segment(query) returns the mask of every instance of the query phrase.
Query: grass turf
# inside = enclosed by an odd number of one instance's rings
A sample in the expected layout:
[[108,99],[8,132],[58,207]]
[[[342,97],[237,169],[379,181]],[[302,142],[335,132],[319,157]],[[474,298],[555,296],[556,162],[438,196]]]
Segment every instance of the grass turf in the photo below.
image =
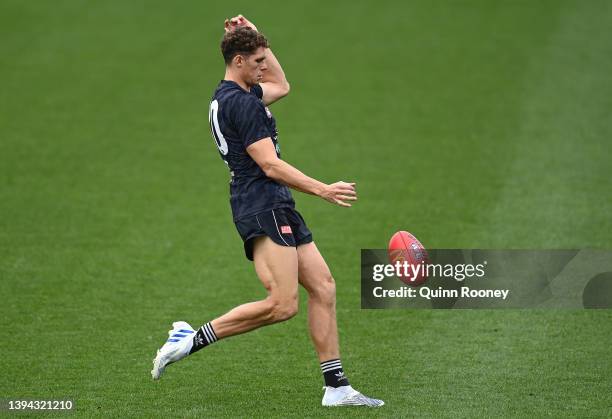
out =
[[271,108],[278,120],[283,157],[306,173],[328,182],[340,179],[357,181],[361,201],[348,211],[296,193],[296,199],[336,277],[343,362],[354,385],[387,401],[381,410],[343,409],[342,416],[436,417],[513,416],[606,416],[611,413],[611,311],[363,311],[359,309],[359,248],[381,248],[396,229],[409,229],[429,247],[570,248],[612,248],[611,177],[612,44],[606,30],[612,22],[612,7],[607,1],[456,1],[291,3],[271,2],[258,6],[239,0],[230,8],[195,2],[26,2],[4,0],[0,5],[0,111],[0,264],[2,372],[0,398],[74,398],[81,416],[281,416],[336,416],[340,413],[319,407],[322,381],[307,333],[305,309],[292,321],[227,340],[170,369],[159,384],[149,381],[150,361],[172,320],[183,319],[198,325],[240,303],[264,296],[232,225],[227,202],[227,172],[210,137],[206,116],[209,97],[224,71],[218,51],[222,19],[240,12],[249,17],[268,35],[293,87],[291,95]]

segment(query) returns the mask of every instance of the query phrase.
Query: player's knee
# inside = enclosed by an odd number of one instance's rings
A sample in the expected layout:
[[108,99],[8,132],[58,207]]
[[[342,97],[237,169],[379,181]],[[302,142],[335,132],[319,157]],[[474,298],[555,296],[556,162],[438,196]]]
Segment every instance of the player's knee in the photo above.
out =
[[269,323],[275,323],[285,321],[290,319],[295,316],[298,312],[298,300],[296,295],[295,297],[278,299],[279,298],[270,298],[269,300],[267,314],[267,319]]
[[290,319],[297,315],[298,311],[298,305],[297,300],[285,303],[277,309],[275,317],[277,322],[285,321]]
[[336,289],[335,282],[331,274],[324,274],[321,278],[316,284],[310,294],[311,298],[314,298],[326,304],[332,305],[335,304]]

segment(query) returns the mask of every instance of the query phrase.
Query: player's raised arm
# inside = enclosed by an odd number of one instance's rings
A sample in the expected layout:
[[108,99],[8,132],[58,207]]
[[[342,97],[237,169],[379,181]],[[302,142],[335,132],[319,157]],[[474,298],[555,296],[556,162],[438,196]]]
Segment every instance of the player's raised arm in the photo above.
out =
[[[280,64],[270,48],[266,48],[265,59],[266,68],[263,74],[263,78],[260,84],[263,91],[263,101],[265,105],[270,105],[288,94],[290,90],[290,86],[286,78],[283,70]],[[256,31],[256,26],[242,15],[237,16],[225,21],[225,31],[228,32],[239,26],[246,26]]]
[[247,147],[247,151],[256,163],[260,166],[267,176],[294,189],[307,193],[321,197],[327,201],[343,207],[349,207],[352,205],[348,201],[353,201],[357,200],[357,196],[355,188],[355,183],[349,183],[341,181],[328,185],[317,180],[309,177],[294,167],[282,160],[278,158],[271,138],[265,138],[252,144]]

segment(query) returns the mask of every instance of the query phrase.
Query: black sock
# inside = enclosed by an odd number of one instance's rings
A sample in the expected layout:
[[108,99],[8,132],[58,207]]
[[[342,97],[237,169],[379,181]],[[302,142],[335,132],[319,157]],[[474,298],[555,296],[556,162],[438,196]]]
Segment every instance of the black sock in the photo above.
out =
[[192,354],[197,351],[217,341],[218,339],[214,331],[210,322],[205,324],[198,330],[193,338],[193,344],[190,354]]
[[322,370],[326,386],[328,386],[336,388],[341,386],[345,386],[349,385],[348,379],[344,374],[341,363],[340,359],[334,359],[319,363]]

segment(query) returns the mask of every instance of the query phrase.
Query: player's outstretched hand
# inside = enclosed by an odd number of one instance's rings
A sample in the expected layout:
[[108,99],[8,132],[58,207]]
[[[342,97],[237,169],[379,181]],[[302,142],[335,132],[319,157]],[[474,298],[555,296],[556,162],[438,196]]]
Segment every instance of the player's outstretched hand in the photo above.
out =
[[351,205],[348,201],[357,201],[357,194],[355,188],[355,183],[349,183],[341,181],[329,185],[328,184],[320,196],[327,201],[340,206],[347,207],[351,207]]
[[238,15],[230,19],[225,19],[225,23],[224,28],[226,32],[229,32],[237,27],[241,26],[245,26],[249,27],[257,32],[256,26],[242,15]]

